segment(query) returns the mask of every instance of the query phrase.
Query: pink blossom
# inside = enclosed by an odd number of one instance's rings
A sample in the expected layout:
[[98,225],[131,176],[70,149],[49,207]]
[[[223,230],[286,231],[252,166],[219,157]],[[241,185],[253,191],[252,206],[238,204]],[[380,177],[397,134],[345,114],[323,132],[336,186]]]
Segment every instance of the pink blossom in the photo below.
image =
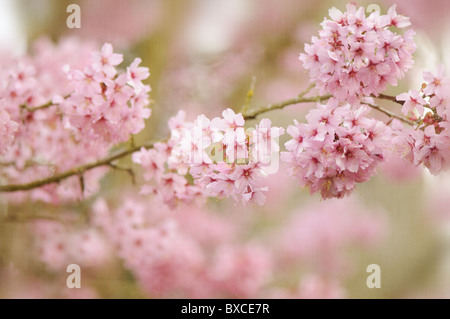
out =
[[218,176],[218,177],[210,182],[206,187],[206,194],[211,197],[216,197],[220,199],[232,197],[235,197],[238,192],[237,188],[233,179],[220,176]]
[[[14,163],[1,168],[5,184],[18,184],[48,177],[55,174],[98,159],[106,155],[110,146],[93,139],[84,139],[81,133],[70,122],[81,123],[81,118],[101,109],[103,98],[98,96],[98,86],[88,86],[88,78],[93,75],[91,54],[96,49],[92,44],[71,39],[63,39],[55,45],[47,39],[39,39],[31,46],[30,53],[15,57],[5,57],[2,61],[2,72],[0,72],[0,83],[1,117],[2,121],[9,119],[21,125],[6,122],[1,133],[7,135],[6,141],[2,141],[0,151],[7,150],[2,155],[2,163]],[[69,178],[58,184],[52,184],[26,192],[19,192],[7,195],[9,201],[18,202],[27,199],[57,203],[80,199],[84,196],[89,196],[99,190],[99,179],[109,170],[103,167],[84,173],[84,191],[82,192],[79,177]],[[74,96],[80,115],[75,116],[75,104],[65,104],[65,97],[71,94],[75,89],[84,92]],[[52,100],[55,104],[38,111],[30,112],[22,106],[25,105],[30,109],[47,103]],[[69,64],[72,68],[63,68]],[[9,113],[7,117],[2,111]],[[92,77],[93,83],[97,78]]]
[[135,59],[131,65],[127,68],[127,76],[130,84],[134,87],[138,88],[139,89],[141,85],[142,87],[142,83],[141,81],[145,80],[149,77],[150,73],[149,74],[149,69],[145,67],[140,67],[139,64],[143,61],[139,58],[135,58]]
[[294,121],[294,125],[290,125],[286,130],[286,131],[292,138],[292,139],[285,143],[285,146],[286,150],[295,154],[302,152],[307,145],[306,143],[310,139],[304,138],[307,134],[308,128],[307,126],[302,124],[295,120]]
[[447,81],[445,69],[443,65],[440,65],[436,74],[431,73],[433,72],[428,71],[424,71],[423,73],[423,77],[425,81],[427,84],[424,90],[423,91],[425,95],[429,95],[430,96],[434,94],[437,90],[438,89],[446,86],[447,85],[446,81]]
[[418,108],[422,115],[424,107],[427,107],[427,113],[422,117],[421,121],[416,124],[416,128],[404,128],[400,126],[395,128],[395,134],[394,143],[398,149],[402,151],[403,158],[408,160],[417,166],[422,164],[426,166],[432,174],[436,175],[449,167],[450,158],[450,154],[447,146],[450,140],[450,134],[449,113],[447,105],[450,83],[445,74],[444,70],[441,66],[436,75],[430,72],[424,72],[424,76],[423,95],[417,91],[411,91],[401,94],[397,98],[405,101],[402,110],[405,109],[409,112]]
[[83,93],[83,95],[91,97],[91,96],[101,94],[101,90],[102,91],[98,75],[91,66],[86,66],[84,71],[78,70],[68,70],[67,73],[68,79],[74,80],[76,84],[76,90]]
[[416,165],[422,161],[429,169],[432,174],[438,174],[444,167],[448,167],[449,165],[448,159],[450,158],[450,151],[448,148],[448,144],[450,141],[449,137],[445,134],[436,134],[436,128],[431,125],[426,127],[422,137],[417,139],[415,147],[418,151],[416,157]]
[[97,52],[93,53],[93,67],[96,72],[102,72],[109,78],[113,78],[116,73],[115,66],[119,65],[123,60],[123,55],[115,53],[114,54],[112,44],[106,43],[102,46],[101,52]]
[[145,180],[149,180],[159,175],[164,172],[164,158],[157,150],[153,149],[148,150],[144,148],[141,148],[140,152],[133,153],[132,158],[133,162],[142,166],[145,171],[144,176]]
[[[185,113],[181,111],[174,117],[169,120],[169,127],[172,131],[170,141],[161,145],[155,150],[150,151],[144,150],[133,154],[133,161],[142,166],[145,172],[144,178],[153,184],[145,184],[141,190],[142,194],[153,194],[162,198],[163,202],[172,206],[180,201],[186,203],[203,197],[232,198],[239,202],[246,203],[250,202],[262,205],[265,199],[264,192],[268,191],[263,182],[271,165],[271,157],[279,151],[277,139],[285,130],[278,127],[271,127],[271,120],[263,119],[255,129],[247,132],[243,129],[245,123],[242,114],[236,114],[230,108],[223,112],[223,117],[210,120],[203,114],[199,116],[192,122],[186,122]],[[193,179],[193,186],[187,182],[188,173]],[[170,151],[160,151],[161,147]],[[163,165],[167,163],[167,170]]]
[[419,116],[422,116],[424,112],[424,106],[426,102],[417,90],[411,90],[407,93],[403,93],[397,96],[397,101],[404,101],[404,103],[401,110],[403,114],[408,114],[416,110],[419,114]]
[[394,5],[389,9],[387,17],[389,19],[385,19],[388,25],[390,25],[394,26],[398,28],[403,28],[407,27],[411,25],[409,17],[401,16],[403,15],[398,15],[396,11],[396,5]]
[[260,206],[262,206],[266,201],[266,194],[270,188],[266,187],[254,188],[256,187],[253,188],[249,188],[246,192],[242,194],[242,201],[244,205],[250,203],[256,204]]
[[231,177],[235,182],[238,191],[241,192],[246,191],[249,186],[253,184],[259,179],[263,177],[263,173],[260,169],[259,165],[256,163],[252,163],[244,165],[237,165],[233,171]]
[[[223,111],[222,116],[223,116],[225,133],[224,136],[224,144],[228,146],[228,150],[231,152],[228,154],[232,159],[238,154],[233,153],[235,148],[239,146],[244,144],[246,139],[245,131],[243,127],[245,122],[241,114],[235,114],[232,109],[228,108],[227,110]],[[232,154],[231,156],[229,154]]]

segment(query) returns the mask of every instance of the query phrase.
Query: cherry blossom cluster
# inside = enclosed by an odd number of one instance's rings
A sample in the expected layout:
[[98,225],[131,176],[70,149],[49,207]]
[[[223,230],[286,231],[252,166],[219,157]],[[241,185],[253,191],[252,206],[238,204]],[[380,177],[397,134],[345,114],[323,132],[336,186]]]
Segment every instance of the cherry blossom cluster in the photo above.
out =
[[111,44],[105,43],[102,48],[101,52],[94,52],[90,62],[83,70],[71,69],[67,65],[66,70],[69,83],[73,90],[69,97],[65,99],[59,95],[53,98],[54,104],[60,104],[61,110],[68,118],[69,123],[79,131],[83,139],[97,141],[102,141],[113,144],[128,140],[130,135],[139,133],[145,126],[144,120],[150,117],[151,111],[147,106],[149,102],[148,95],[150,89],[149,85],[144,85],[142,81],[148,78],[150,72],[147,68],[139,66],[141,59],[137,57],[132,64],[127,68],[126,72],[121,73],[115,68],[123,62],[123,56],[114,52]]
[[336,99],[330,99],[326,105],[318,105],[316,109],[311,110],[306,117],[306,124],[295,121],[295,125],[288,126],[287,133],[293,138],[285,144],[287,152],[281,152],[281,158],[289,166],[290,174],[298,178],[301,186],[309,189],[311,194],[319,192],[324,199],[336,197],[341,198],[349,194],[355,187],[356,183],[361,183],[366,181],[376,174],[376,168],[384,159],[384,153],[391,135],[390,128],[380,121],[365,116],[369,113],[369,108],[364,105],[354,111],[349,104],[340,107]]
[[146,182],[141,188],[141,194],[146,196],[150,194],[157,197],[161,202],[173,208],[182,203],[187,204],[194,202],[202,202],[204,198],[201,188],[188,182],[187,176],[178,174],[176,168],[168,162],[174,145],[172,141],[165,143],[160,142],[155,144],[153,149],[140,148],[142,149],[132,155],[133,162],[141,166],[144,171],[143,177]]
[[[107,155],[110,148],[119,142],[125,141],[144,128],[144,120],[150,116],[150,109],[146,109],[150,87],[142,83],[149,75],[148,69],[140,66],[140,59],[136,59],[124,71],[117,68],[123,59],[122,55],[114,53],[111,44],[105,44],[99,53],[96,45],[68,38],[55,45],[47,39],[39,39],[33,45],[28,55],[16,56],[2,55],[0,78],[0,120],[2,128],[0,132],[1,176],[4,183],[13,184],[26,183],[45,178],[87,163],[95,161]],[[51,184],[35,189],[28,193],[22,192],[9,195],[10,200],[20,201],[30,197],[35,200],[57,203],[61,201],[78,199],[93,194],[99,190],[99,180],[108,171],[104,166],[86,172],[81,176],[75,176],[56,184]]]
[[[30,49],[30,53],[20,56],[4,55],[0,61],[0,107],[3,121],[9,118],[20,125],[10,124],[3,126],[1,135],[6,134],[9,142],[12,136],[9,132],[15,131],[13,142],[0,159],[0,174],[4,184],[26,183],[41,179],[86,163],[94,161],[106,155],[110,145],[96,143],[92,140],[77,138],[73,127],[67,125],[66,116],[58,106],[47,104],[56,95],[66,96],[70,94],[72,89],[63,68],[67,64],[76,69],[82,69],[90,64],[92,52],[96,52],[96,46],[88,42],[81,42],[72,38],[63,39],[57,45],[45,38],[36,41]],[[84,190],[78,177],[70,178],[58,184],[46,185],[28,192],[21,192],[8,195],[9,200],[20,201],[28,198],[57,203],[63,201],[78,199],[96,192],[100,189],[99,180],[107,170],[103,168],[97,168],[83,175]],[[46,108],[34,109],[46,104]],[[2,147],[7,144],[3,140]]]
[[427,71],[423,73],[424,82],[420,90],[410,90],[397,96],[397,100],[403,102],[402,112],[417,123],[416,127],[408,129],[401,128],[397,132],[397,136],[395,142],[403,156],[418,166],[422,164],[429,169],[432,174],[436,175],[441,171],[450,166],[450,111],[448,107],[450,100],[450,79],[446,76],[445,71],[442,65],[434,75],[432,72]]
[[402,35],[391,31],[393,27],[404,28],[410,25],[409,18],[397,14],[395,6],[391,7],[386,15],[381,15],[376,10],[366,17],[365,8],[351,4],[347,4],[347,11],[343,13],[335,8],[329,10],[330,19],[325,18],[321,24],[322,28],[319,32],[319,37],[312,37],[312,44],[305,44],[305,53],[299,55],[305,69],[309,70],[311,82],[315,83],[319,89],[321,94],[331,94],[340,101],[347,101],[352,104],[359,101],[363,96],[377,95],[385,90],[387,84],[396,85],[398,79],[402,78],[407,70],[411,68],[413,64],[412,56],[416,47],[413,40],[414,30],[408,30]]
[[[267,188],[263,186],[264,177],[278,168],[275,154],[279,153],[278,137],[284,133],[284,128],[272,127],[270,119],[263,119],[252,131],[244,128],[245,121],[241,113],[237,114],[230,108],[222,112],[222,118],[217,117],[211,120],[204,115],[200,115],[192,122],[187,122],[183,110],[169,120],[169,127],[171,131],[171,138],[166,144],[158,143],[152,151],[143,149],[133,155],[133,161],[141,165],[145,171],[144,177],[147,181],[152,179],[156,180],[157,187],[145,185],[142,190],[145,193],[155,193],[164,199],[169,204],[173,199],[184,200],[189,199],[196,195],[204,195],[221,199],[230,197],[240,202],[247,203],[254,202],[263,205]],[[188,184],[187,175],[193,179],[193,185]]]

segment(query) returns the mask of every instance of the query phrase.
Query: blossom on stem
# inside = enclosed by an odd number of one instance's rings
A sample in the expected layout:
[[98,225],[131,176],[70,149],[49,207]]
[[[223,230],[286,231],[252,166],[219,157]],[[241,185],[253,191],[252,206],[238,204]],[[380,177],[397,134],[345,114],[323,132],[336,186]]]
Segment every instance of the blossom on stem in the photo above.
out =
[[416,110],[419,114],[419,116],[422,116],[424,112],[424,105],[427,103],[423,98],[418,91],[414,90],[409,90],[409,92],[407,93],[403,93],[399,95],[396,97],[397,101],[404,101],[404,103],[401,109],[402,113],[406,115]]
[[[145,181],[152,181],[156,186],[145,185],[142,189],[142,193],[151,193],[163,198],[163,202],[173,204],[180,201],[191,202],[197,197],[234,198],[237,202],[263,204],[265,200],[265,193],[269,189],[262,184],[267,175],[267,169],[271,164],[272,155],[279,152],[278,137],[284,133],[284,129],[277,127],[272,127],[270,120],[264,119],[253,129],[246,132],[244,128],[245,121],[241,113],[236,114],[231,108],[222,112],[222,118],[217,117],[211,120],[202,114],[192,122],[185,122],[185,113],[181,111],[174,117],[169,120],[169,127],[172,131],[171,138],[166,144],[170,148],[170,152],[162,152],[158,150],[142,150],[133,154],[133,161],[143,167]],[[192,183],[188,183],[188,176],[192,179]]]
[[[403,157],[417,166],[424,164],[434,176],[450,166],[450,150],[448,146],[450,142],[450,115],[447,101],[449,100],[450,82],[442,66],[438,70],[436,74],[427,71],[423,74],[425,83],[422,87],[422,93],[411,90],[407,93],[400,94],[396,99],[405,101],[402,111],[409,112],[417,108],[422,116],[414,128],[405,128],[401,126],[394,130],[395,136],[396,137],[392,140]],[[426,107],[427,113],[423,115],[421,114]]]

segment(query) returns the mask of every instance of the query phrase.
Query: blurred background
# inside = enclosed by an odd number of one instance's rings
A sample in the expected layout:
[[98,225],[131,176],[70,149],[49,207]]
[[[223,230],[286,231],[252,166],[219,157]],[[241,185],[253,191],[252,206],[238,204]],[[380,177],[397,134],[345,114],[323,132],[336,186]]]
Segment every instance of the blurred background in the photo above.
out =
[[[138,196],[139,188],[132,184],[129,177],[121,172],[111,172],[103,179],[100,193],[84,201],[57,206],[33,202],[13,206],[4,200],[2,210],[31,211],[59,216],[64,220],[16,220],[0,219],[0,298],[105,298],[240,297],[320,298],[335,297],[358,298],[447,298],[450,294],[450,181],[449,175],[433,177],[422,168],[416,168],[398,158],[391,158],[380,170],[380,174],[357,189],[349,199],[323,201],[303,190],[282,170],[269,181],[270,194],[265,207],[240,207],[226,201],[211,201],[204,208],[182,207],[166,214],[177,223],[184,237],[183,244],[195,245],[196,257],[186,256],[174,248],[169,258],[157,265],[130,263],[129,257],[115,253],[117,243],[102,233],[79,253],[98,258],[93,262],[87,257],[85,267],[76,254],[56,249],[55,236],[67,243],[62,234],[78,234],[92,231],[88,217],[106,200],[111,211],[124,209],[123,202],[138,202],[148,214],[160,214],[163,209]],[[344,12],[346,1],[268,0],[94,0],[86,1],[46,0],[0,0],[0,50],[24,55],[35,40],[45,37],[57,42],[64,38],[73,37],[94,43],[100,48],[103,42],[111,42],[117,51],[123,53],[128,64],[138,55],[150,70],[152,113],[146,128],[137,138],[137,143],[168,135],[167,120],[182,108],[191,120],[200,113],[217,117],[227,106],[239,111],[254,77],[255,93],[250,105],[274,103],[295,96],[308,86],[308,74],[297,59],[304,46],[319,29],[319,24],[333,5]],[[392,4],[397,4],[397,11],[410,17],[417,36],[416,66],[396,88],[389,88],[388,93],[396,95],[412,87],[420,87],[423,69],[434,70],[439,63],[450,66],[449,2],[442,0],[385,1],[357,1],[362,5],[377,4],[384,14]],[[301,104],[266,114],[275,125],[286,127],[296,119],[301,122],[312,105]],[[65,267],[73,259],[82,266],[82,289],[67,289]],[[76,2],[81,8],[81,29],[66,28],[67,6]],[[381,289],[368,289],[366,267],[377,263],[381,268]],[[387,103],[384,107],[395,111],[395,105]],[[186,287],[199,284],[196,292]]]

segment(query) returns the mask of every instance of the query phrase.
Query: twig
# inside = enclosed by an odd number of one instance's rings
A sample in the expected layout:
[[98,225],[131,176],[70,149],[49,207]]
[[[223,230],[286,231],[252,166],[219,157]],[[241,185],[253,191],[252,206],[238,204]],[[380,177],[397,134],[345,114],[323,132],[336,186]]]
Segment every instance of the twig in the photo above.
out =
[[136,179],[134,171],[130,168],[126,168],[120,167],[112,163],[108,163],[108,166],[115,170],[122,171],[128,173],[128,176],[129,174],[133,184],[134,186],[136,183]]
[[82,173],[79,173],[78,175],[80,186],[81,193],[81,197],[83,198],[85,190],[85,184],[84,177]]
[[404,101],[398,101],[395,96],[393,96],[382,94],[377,95],[379,96],[371,96],[378,99],[381,99],[386,100],[402,105],[404,104]]
[[[34,111],[45,109],[55,105],[52,101],[50,101],[46,103],[36,107],[31,107],[26,104],[21,104],[20,106],[21,108],[26,110],[29,112],[36,112]],[[65,99],[69,98],[71,94],[69,94],[63,97]]]
[[297,96],[299,97],[303,97],[307,94],[315,87],[315,83],[311,83],[313,84],[309,84],[311,85],[309,86],[302,92]]
[[56,215],[44,214],[30,214],[32,215],[24,214],[8,214],[0,221],[5,222],[14,222],[12,223],[21,222],[26,222],[36,220],[45,220],[57,222],[64,224],[68,222],[62,219],[61,220],[61,216],[54,214]]
[[244,118],[247,120],[256,118],[259,115],[267,112],[272,110],[281,109],[287,106],[292,105],[303,103],[320,102],[328,99],[332,97],[331,95],[323,95],[325,96],[306,97],[298,96],[294,98],[275,104],[271,104],[254,108],[251,109],[243,113]]
[[401,116],[395,114],[379,106],[364,102],[363,104],[364,104],[376,110],[377,110],[393,119],[397,119],[409,125],[414,126],[415,123]]

